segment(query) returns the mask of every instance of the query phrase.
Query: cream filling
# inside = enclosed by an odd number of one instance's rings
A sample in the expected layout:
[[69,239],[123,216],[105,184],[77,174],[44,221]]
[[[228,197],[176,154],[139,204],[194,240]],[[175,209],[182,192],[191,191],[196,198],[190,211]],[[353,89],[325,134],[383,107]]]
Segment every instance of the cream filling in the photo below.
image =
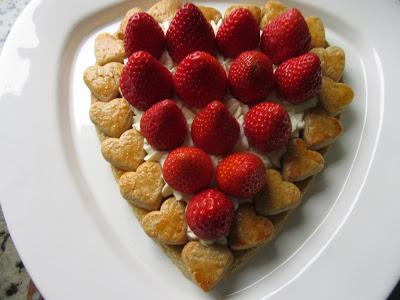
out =
[[[274,167],[280,167],[280,163],[281,157],[286,153],[286,147],[277,150],[269,153],[263,154],[249,145],[248,141],[243,131],[244,116],[248,111],[250,107],[228,94],[223,101],[228,110],[237,120],[240,125],[240,135],[238,140],[233,149],[234,152],[245,151],[250,151],[258,155],[262,160],[267,168]],[[268,101],[279,103],[287,110],[291,121],[292,129],[292,137],[298,137],[300,130],[304,128],[304,111],[310,108],[315,107],[318,99],[314,98],[300,105],[293,105],[281,100],[275,93],[271,93],[268,97]],[[144,138],[144,143],[143,148],[146,153],[143,161],[159,162],[162,167],[168,154],[168,151],[159,151],[155,149]],[[187,121],[188,127],[188,135],[182,146],[193,146],[190,131],[193,120],[198,110],[189,108],[180,100],[176,98],[176,103],[181,109]],[[189,201],[192,195],[185,194],[175,190],[169,184],[164,181],[164,185],[162,189],[162,196],[165,198],[172,196],[177,200]],[[198,240],[205,245],[217,244],[226,245],[228,237],[224,236],[217,239],[208,241],[199,239],[189,227],[187,227],[187,235],[190,240]],[[160,59],[160,61],[170,72],[174,74],[177,66],[169,55],[165,50]],[[133,122],[133,127],[140,132],[140,121],[144,112],[132,107],[134,113]],[[219,55],[216,57],[227,73],[233,60]],[[240,203],[248,202],[252,199],[237,199],[229,196],[236,211]],[[209,155],[215,168],[222,158],[221,156]],[[219,20],[218,23],[211,21],[211,25],[215,33],[216,33],[223,20]],[[170,21],[165,21],[159,24],[165,33],[170,25]],[[215,187],[215,181],[211,184]]]

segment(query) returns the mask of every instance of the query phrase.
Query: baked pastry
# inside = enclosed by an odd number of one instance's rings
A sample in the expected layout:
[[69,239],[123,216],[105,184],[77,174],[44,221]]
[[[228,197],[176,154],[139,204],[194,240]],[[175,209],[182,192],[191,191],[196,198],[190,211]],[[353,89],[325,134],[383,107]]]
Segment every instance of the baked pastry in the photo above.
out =
[[86,69],[83,78],[92,95],[90,117],[96,128],[104,157],[110,164],[122,195],[131,205],[146,234],[156,242],[189,279],[207,292],[221,280],[237,271],[266,244],[279,234],[291,213],[300,202],[312,180],[324,167],[324,155],[343,131],[339,116],[352,101],[354,94],[349,86],[341,82],[345,64],[344,50],[327,44],[323,21],[316,16],[304,17],[298,9],[287,7],[275,0],[269,0],[263,8],[250,4],[234,4],[223,13],[211,7],[201,7],[176,0],[160,0],[146,12],[137,7],[129,9],[116,34],[102,33],[96,38],[95,47],[96,64]]

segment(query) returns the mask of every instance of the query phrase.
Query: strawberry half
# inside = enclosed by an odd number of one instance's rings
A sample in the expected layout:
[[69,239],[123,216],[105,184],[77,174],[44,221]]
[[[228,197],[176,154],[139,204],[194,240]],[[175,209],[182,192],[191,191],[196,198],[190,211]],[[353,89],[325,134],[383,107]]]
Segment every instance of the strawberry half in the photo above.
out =
[[158,59],[164,51],[165,47],[165,38],[164,33],[162,29],[159,24],[155,21],[153,17],[148,14],[144,12],[138,12],[131,16],[126,27],[124,35],[124,44],[125,50],[127,57],[128,57],[137,51],[146,51],[148,52]]
[[143,51],[138,51],[131,55],[122,70],[120,78],[120,87],[123,97],[129,101],[131,105],[140,110],[145,110],[152,106],[155,103],[161,100],[171,98],[173,94],[173,79],[171,74],[168,69],[163,66],[160,62],[147,52]]
[[260,32],[259,25],[257,21],[248,9],[242,8],[237,8],[224,19],[216,35],[217,44],[220,51],[224,56],[234,58],[244,51],[254,49],[258,47],[260,40]]
[[266,169],[261,159],[255,154],[248,152],[237,152],[239,153],[234,153],[224,158],[217,167],[216,172],[216,181],[219,188],[224,192],[232,196],[240,198],[252,198],[264,187],[266,180]]
[[213,172],[213,166],[210,157],[201,149],[194,147],[181,147],[170,152],[165,161],[163,167],[163,178],[171,187],[180,192],[188,194],[193,194],[207,187],[211,183]]
[[234,208],[232,203],[226,195],[214,189],[207,189],[195,195],[190,201],[186,210],[186,222],[191,230],[201,239],[206,240],[213,240],[228,234],[234,217]]
[[287,143],[291,134],[291,123],[289,115],[285,109],[280,104],[269,102],[264,102],[256,105],[249,110],[244,119],[244,132],[248,140],[249,144],[262,151],[263,152],[268,152],[279,149]]
[[311,46],[311,38],[307,24],[304,18],[299,10],[295,8],[291,8],[279,16],[274,20],[265,26],[261,38],[261,50],[270,57],[274,64],[279,64],[288,59],[302,54],[308,51]]
[[182,60],[178,66],[174,77],[174,81],[177,94],[186,104],[192,107],[201,108],[205,107],[209,103],[214,100],[221,100],[226,93],[227,85],[227,79],[226,72],[216,58],[205,52],[197,51],[190,54]]
[[253,104],[267,97],[274,85],[274,77],[272,63],[268,56],[258,51],[247,51],[239,55],[232,63],[229,70],[228,78],[230,90],[233,95],[244,103],[249,104]]
[[143,115],[140,122],[140,129],[142,134],[147,140],[150,145],[154,148],[162,151],[167,150],[171,150],[181,145],[185,140],[187,133],[187,125],[186,120],[180,108],[176,105],[174,101],[167,99],[155,104],[146,111]]
[[204,51],[213,54],[215,53],[216,45],[214,32],[211,26],[207,21],[200,10],[196,6],[191,3],[184,3],[176,13],[172,21],[171,22],[166,34],[167,48],[170,55],[175,62],[179,62],[190,53],[197,51]]
[[240,126],[236,119],[232,116],[224,105],[224,104],[218,101],[213,101],[202,110],[196,114],[191,126],[191,133],[194,144],[208,153],[215,155],[220,155],[229,152],[234,146],[238,139],[240,131]]
[[310,52],[294,58],[292,58],[279,65],[275,72],[275,76],[277,84],[277,88],[280,95],[287,101],[293,104],[301,104],[309,99],[318,95],[322,84],[322,76],[321,63],[319,57],[315,54]]

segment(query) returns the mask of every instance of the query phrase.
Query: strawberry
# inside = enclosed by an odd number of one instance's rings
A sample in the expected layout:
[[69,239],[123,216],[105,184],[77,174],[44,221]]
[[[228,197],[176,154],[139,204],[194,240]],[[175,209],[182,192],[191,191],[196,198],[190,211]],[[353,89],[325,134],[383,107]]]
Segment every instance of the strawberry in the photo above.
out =
[[164,99],[171,98],[173,94],[173,79],[171,73],[157,60],[147,52],[143,51],[138,51],[131,55],[122,70],[120,78],[120,89],[124,98],[128,100],[132,106],[140,110],[145,110],[157,102]]
[[270,57],[274,64],[279,64],[288,59],[302,54],[308,51],[311,46],[311,38],[308,27],[304,18],[298,9],[294,8],[291,8],[279,16],[274,20],[265,26],[261,38],[261,50]]
[[232,63],[229,70],[228,78],[230,90],[233,95],[244,103],[249,104],[253,104],[267,97],[274,85],[274,77],[272,63],[268,56],[258,51],[247,51],[239,55]]
[[213,166],[210,157],[201,149],[194,147],[181,147],[170,152],[165,161],[163,167],[163,178],[171,187],[180,192],[188,194],[196,193],[205,188],[209,185],[212,179],[213,171]]
[[268,152],[279,149],[287,143],[291,134],[291,123],[289,115],[285,109],[280,104],[269,102],[264,102],[256,105],[249,110],[244,119],[244,132],[248,140],[249,144],[262,151],[263,152]]
[[140,129],[142,134],[147,140],[152,147],[158,150],[171,150],[181,145],[185,140],[187,133],[187,125],[186,120],[180,108],[176,105],[174,101],[167,99],[155,104],[146,111],[143,115],[140,122]]
[[208,153],[215,155],[220,155],[229,152],[233,147],[238,139],[240,131],[240,126],[236,119],[232,116],[224,105],[224,104],[218,101],[213,101],[202,110],[196,114],[191,126],[191,133],[194,144]]
[[143,50],[148,52],[158,59],[164,51],[165,45],[165,38],[164,33],[162,29],[159,24],[155,21],[153,17],[148,14],[144,12],[138,12],[131,16],[126,27],[124,38],[124,45],[127,58],[135,52]]
[[167,31],[166,36],[167,48],[170,55],[175,62],[179,62],[190,53],[197,51],[204,51],[213,54],[215,53],[216,45],[214,32],[211,26],[207,21],[200,10],[196,6],[191,3],[184,3],[176,13]]
[[216,40],[220,51],[224,56],[234,58],[242,52],[247,50],[251,50],[257,48],[260,41],[260,32],[259,25],[257,21],[248,9],[242,8],[237,8],[224,19],[216,35]]
[[216,181],[220,190],[232,196],[240,198],[252,198],[264,187],[266,180],[266,169],[260,157],[250,152],[238,152],[230,155],[221,160],[216,170]]
[[313,53],[307,53],[300,56],[290,59],[279,65],[275,72],[275,76],[277,84],[277,88],[280,95],[287,101],[293,104],[300,104],[313,97],[317,96],[320,90],[322,82],[322,78],[321,63],[319,57]]
[[186,222],[189,227],[197,237],[203,240],[213,240],[228,234],[234,217],[234,208],[232,203],[226,195],[215,189],[207,189],[195,195],[190,201],[186,210]]
[[183,102],[192,107],[201,108],[205,106],[210,102],[214,100],[221,100],[226,93],[227,85],[227,79],[226,72],[215,57],[205,52],[196,51],[190,54],[181,61],[177,68],[174,78],[176,92]]

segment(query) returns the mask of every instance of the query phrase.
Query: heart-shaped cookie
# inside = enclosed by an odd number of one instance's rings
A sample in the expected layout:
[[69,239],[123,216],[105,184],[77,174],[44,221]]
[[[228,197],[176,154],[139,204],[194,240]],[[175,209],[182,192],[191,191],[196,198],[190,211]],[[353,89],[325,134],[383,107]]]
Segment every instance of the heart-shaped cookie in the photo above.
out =
[[203,6],[198,6],[199,10],[200,9],[204,16],[207,20],[209,22],[214,21],[216,25],[218,22],[222,17],[221,13],[216,9],[211,7]]
[[259,22],[260,24],[261,16],[261,10],[259,6],[248,4],[234,4],[236,5],[232,5],[227,8],[224,15],[224,18],[227,18],[232,11],[238,8],[245,8],[249,10],[256,20],[258,24]]
[[194,282],[200,286],[204,291],[208,291],[216,285],[223,277],[226,272],[233,262],[234,258],[232,253],[226,246],[216,245],[206,246],[197,241],[191,241],[186,244],[183,249],[181,254],[182,260],[186,267],[188,273]]
[[98,129],[106,135],[110,137],[120,137],[122,133],[132,127],[133,116],[133,112],[128,102],[123,98],[117,98],[107,102],[96,102],[92,104],[89,113],[91,121],[95,124]]
[[133,112],[128,103],[124,98],[117,98],[107,102],[103,102],[99,101],[92,103],[89,114],[91,120],[102,133],[109,137],[120,137],[121,134],[127,130],[132,127],[133,116]]
[[119,39],[123,40],[124,39],[124,35],[126,28],[126,27],[131,16],[135,14],[135,13],[142,12],[142,9],[138,7],[134,7],[130,9],[126,12],[126,13],[120,24],[118,31],[117,30],[116,35]]
[[342,77],[345,65],[345,54],[342,48],[331,46],[325,49],[323,48],[314,48],[310,51],[318,55],[321,61],[321,66],[323,75],[330,77],[334,81],[338,82]]
[[343,83],[339,83],[334,81],[329,77],[323,76],[321,89],[320,93],[318,97],[320,105],[331,115],[336,115],[342,112],[352,101],[354,97],[354,93],[351,87]]
[[109,138],[102,141],[101,146],[101,151],[105,159],[112,165],[120,169],[127,171],[135,171],[136,169],[143,161],[145,154],[143,147],[144,142],[143,138],[139,132],[132,128],[132,129],[126,131],[122,134],[120,138]]
[[182,4],[180,0],[160,0],[160,1],[156,3],[152,6],[149,8],[148,13],[158,22],[163,22],[169,20],[171,20],[174,16],[176,12],[180,7]]
[[145,162],[137,168],[136,172],[127,172],[121,175],[119,182],[120,191],[122,196],[131,204],[150,210],[158,210],[161,204],[162,196],[161,192],[165,182],[163,181],[161,167],[159,163],[151,162]]
[[280,2],[278,1],[273,0],[269,0],[264,6],[261,12],[261,19],[260,26],[262,30],[266,25],[272,21],[281,14],[287,10],[287,7]]
[[308,26],[311,37],[311,47],[314,48],[320,47],[325,48],[326,44],[325,35],[325,30],[324,25],[320,18],[319,18],[315,16],[310,16],[305,18],[306,22]]
[[101,66],[111,62],[116,62],[123,63],[124,57],[125,57],[125,53],[123,41],[112,35],[108,33],[101,33],[96,37],[95,44],[95,55],[97,64]]
[[244,250],[258,246],[267,242],[273,238],[274,232],[274,227],[271,221],[265,217],[256,215],[255,210],[253,205],[249,203],[244,203],[246,204],[241,204],[236,212],[229,236],[230,248],[233,250]]
[[173,245],[184,245],[187,241],[185,214],[186,203],[182,201],[178,201],[173,197],[164,201],[159,211],[153,211],[148,213],[141,221],[142,226],[147,235],[163,243]]
[[256,196],[253,201],[258,214],[266,215],[266,216],[278,214],[288,210],[296,207],[300,203],[301,197],[301,193],[298,187],[294,184],[288,181],[284,181],[279,171],[272,169],[268,169],[266,173],[266,185],[263,191]]
[[300,138],[296,138],[289,141],[288,146],[288,150],[283,159],[282,176],[285,180],[293,182],[301,181],[308,177],[312,176],[318,173],[323,169],[324,165],[324,159],[322,155],[318,152],[312,150],[308,150],[306,145],[304,141]]
[[323,109],[319,108],[314,109],[310,110],[305,113],[304,124],[303,138],[309,148],[313,150],[318,150],[327,146],[335,142],[338,137],[342,134],[343,130],[340,120],[334,117],[329,116]]
[[123,64],[115,62],[111,62],[103,66],[96,65],[90,67],[85,70],[83,77],[85,82],[89,89],[92,93],[98,100],[107,102],[117,97],[119,93],[119,80],[120,76],[123,66]]

